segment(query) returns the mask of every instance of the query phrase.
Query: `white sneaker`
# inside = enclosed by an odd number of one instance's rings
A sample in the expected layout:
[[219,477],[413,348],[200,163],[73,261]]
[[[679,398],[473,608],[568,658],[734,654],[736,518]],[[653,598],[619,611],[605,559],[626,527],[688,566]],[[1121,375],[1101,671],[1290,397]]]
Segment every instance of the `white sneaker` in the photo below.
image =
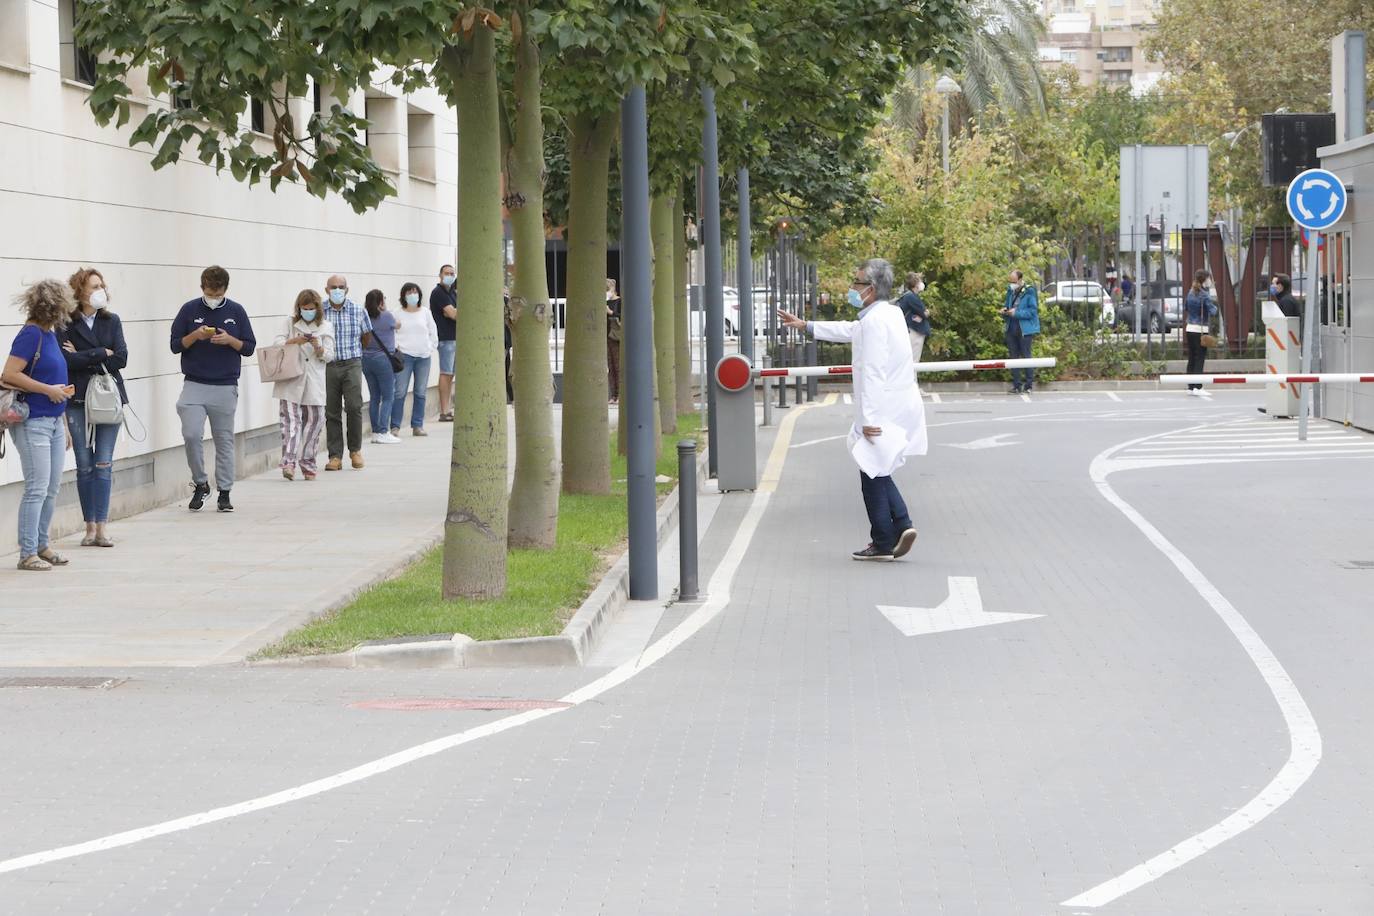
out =
[[385,434],[381,433],[373,433],[370,440],[371,444],[381,444],[385,443]]
[[398,444],[402,442],[400,438],[390,433],[382,433],[377,441],[381,444]]

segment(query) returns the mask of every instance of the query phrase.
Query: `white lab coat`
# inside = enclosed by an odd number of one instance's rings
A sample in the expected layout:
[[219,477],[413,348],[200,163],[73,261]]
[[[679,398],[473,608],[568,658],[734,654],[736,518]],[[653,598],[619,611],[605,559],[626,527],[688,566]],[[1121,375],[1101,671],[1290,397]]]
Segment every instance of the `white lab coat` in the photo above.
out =
[[[900,308],[882,299],[863,310],[856,321],[816,321],[811,330],[818,340],[852,343],[852,351],[855,418],[848,439],[849,450],[859,468],[870,477],[890,476],[911,455],[925,455],[929,448],[923,405],[916,382],[906,323]],[[863,437],[863,426],[881,427],[882,435],[871,440]]]

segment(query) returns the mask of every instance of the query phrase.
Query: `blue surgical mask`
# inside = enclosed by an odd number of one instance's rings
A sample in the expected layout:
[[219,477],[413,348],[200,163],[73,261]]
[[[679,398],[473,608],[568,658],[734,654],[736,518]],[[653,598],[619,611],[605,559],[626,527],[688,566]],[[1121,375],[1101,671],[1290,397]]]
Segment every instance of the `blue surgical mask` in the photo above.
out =
[[854,308],[861,311],[865,305],[861,294],[855,289],[852,288],[848,290],[847,299],[849,304]]
[[314,309],[302,309],[300,312],[301,319],[307,322],[313,322],[315,319],[318,311]]
[[405,300],[407,304],[412,307],[418,306],[420,299],[420,294],[413,292],[411,292],[406,295]]
[[1281,292],[1281,287],[1277,285],[1270,285],[1269,290],[1270,295],[1276,298],[1280,296]]
[[442,282],[444,286],[452,286],[456,278],[454,274],[446,273],[442,275]]
[[329,297],[331,302],[335,305],[342,305],[346,298],[346,290],[336,288],[329,291]]

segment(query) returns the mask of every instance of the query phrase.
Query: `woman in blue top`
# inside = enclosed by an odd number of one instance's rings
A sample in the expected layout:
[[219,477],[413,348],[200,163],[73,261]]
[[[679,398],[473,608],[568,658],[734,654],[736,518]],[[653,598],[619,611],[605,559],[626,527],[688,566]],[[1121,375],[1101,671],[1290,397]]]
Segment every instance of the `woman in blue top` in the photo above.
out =
[[75,306],[66,284],[47,279],[32,286],[14,300],[26,313],[26,322],[16,336],[0,376],[0,384],[25,392],[30,417],[10,431],[19,452],[25,485],[18,513],[19,570],[46,571],[69,562],[50,548],[48,534],[63,471],[64,452],[71,445],[64,422],[66,402],[74,393],[74,387],[68,384],[67,364],[56,331],[64,329]]
[[[1210,271],[1198,270],[1185,301],[1185,335],[1187,350],[1187,374],[1201,374],[1204,369],[1206,350],[1202,343],[1202,336],[1210,332],[1210,323],[1217,310],[1210,292],[1212,284]],[[1189,384],[1189,392],[1191,396],[1206,397],[1207,393],[1200,384]]]

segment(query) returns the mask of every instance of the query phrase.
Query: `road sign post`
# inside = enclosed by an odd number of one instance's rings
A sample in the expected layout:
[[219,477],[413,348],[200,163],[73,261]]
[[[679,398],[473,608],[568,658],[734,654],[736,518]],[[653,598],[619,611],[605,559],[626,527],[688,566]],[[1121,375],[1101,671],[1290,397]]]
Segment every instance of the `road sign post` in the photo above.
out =
[[[1340,221],[1345,212],[1348,196],[1342,179],[1326,169],[1308,169],[1295,177],[1289,185],[1286,197],[1288,212],[1298,225],[1309,231],[1307,280],[1301,367],[1304,374],[1311,374],[1316,337],[1317,300],[1320,293],[1319,283],[1321,232]],[[1306,441],[1313,386],[1303,385],[1299,410],[1299,441]]]

